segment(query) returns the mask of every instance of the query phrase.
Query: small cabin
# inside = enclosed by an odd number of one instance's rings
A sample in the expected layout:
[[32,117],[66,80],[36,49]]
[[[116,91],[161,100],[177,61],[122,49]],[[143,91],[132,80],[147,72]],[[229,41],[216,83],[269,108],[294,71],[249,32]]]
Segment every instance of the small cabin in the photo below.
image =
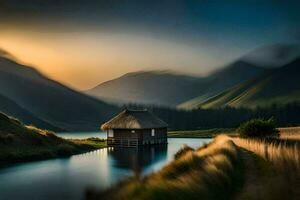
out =
[[162,144],[167,144],[167,129],[168,125],[163,121],[150,112],[146,110],[127,110],[127,109],[122,112],[101,126],[101,129],[107,132],[107,142],[108,146],[136,147],[141,145]]

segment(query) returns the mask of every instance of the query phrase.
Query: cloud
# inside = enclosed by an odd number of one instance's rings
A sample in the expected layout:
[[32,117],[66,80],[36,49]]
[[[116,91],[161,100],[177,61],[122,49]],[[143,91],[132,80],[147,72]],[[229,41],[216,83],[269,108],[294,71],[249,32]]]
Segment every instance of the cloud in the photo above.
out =
[[261,66],[268,67],[276,67],[281,66],[289,62],[294,59],[300,55],[300,45],[296,44],[274,44],[272,45],[268,45],[254,50],[250,52],[250,53],[243,57],[244,60],[248,61]]

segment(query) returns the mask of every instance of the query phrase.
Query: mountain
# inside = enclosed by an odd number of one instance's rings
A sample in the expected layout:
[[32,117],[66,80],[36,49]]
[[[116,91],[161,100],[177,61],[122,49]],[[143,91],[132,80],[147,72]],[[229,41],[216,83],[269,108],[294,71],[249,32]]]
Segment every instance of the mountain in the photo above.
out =
[[279,43],[277,44],[267,45],[255,49],[243,56],[237,61],[223,68],[218,72],[216,72],[207,78],[215,77],[212,81],[208,81],[205,88],[209,88],[205,91],[200,93],[200,95],[187,101],[182,103],[177,106],[178,108],[189,109],[194,109],[205,103],[212,101],[214,99],[219,97],[219,95],[224,95],[224,92],[234,86],[247,80],[254,78],[258,76],[268,69],[278,68],[283,66],[300,56],[300,44],[289,44]]
[[12,116],[14,116],[22,121],[23,123],[31,125],[32,124],[37,125],[40,127],[42,127],[49,130],[59,131],[63,131],[63,129],[56,127],[44,121],[36,116],[35,116],[30,112],[21,107],[13,101],[1,95],[0,96],[0,111],[8,114]]
[[196,98],[196,96],[199,102],[199,98],[206,99],[223,91],[244,80],[252,78],[262,72],[264,69],[243,61],[238,61],[225,67],[221,70],[215,72],[206,77],[196,77],[173,73],[166,71],[147,71],[131,73],[125,75],[113,80],[101,84],[85,92],[90,95],[106,101],[118,103],[137,103],[161,105],[175,107],[179,105],[179,107],[183,107],[191,102],[190,100]]
[[300,71],[300,57],[294,61],[280,68],[272,69],[267,71],[259,77],[243,82],[213,98],[210,99],[198,105],[198,107],[205,108],[215,108],[227,106],[236,107],[265,107],[269,106],[273,104],[283,105],[289,103],[300,101],[300,81],[299,77]]
[[279,44],[275,44],[263,46],[259,48],[255,49],[244,56],[241,58],[244,60],[259,66],[270,67],[280,67],[286,64],[287,64],[295,59],[300,56],[300,45],[298,44],[291,44],[277,43]]
[[180,104],[176,107],[183,109],[191,109],[195,108],[200,104],[232,87],[237,84],[250,79],[259,75],[263,73],[265,69],[246,62],[239,60],[230,64],[206,77],[205,80],[202,80],[201,87],[198,86],[199,90],[198,91],[198,96]]
[[143,71],[141,72],[129,73],[116,79],[109,81],[103,83],[85,92],[86,93],[104,100],[111,101],[119,103],[134,103],[151,104],[171,106],[177,105],[179,103],[188,99],[194,95],[196,91],[193,85],[197,82],[198,78],[196,77],[189,76],[177,74],[166,71]]
[[26,122],[35,122],[35,125],[42,128],[61,129],[71,131],[82,131],[95,130],[99,129],[99,124],[111,117],[114,113],[118,111],[118,108],[85,95],[71,89],[46,77],[33,68],[20,64],[9,57],[1,55],[0,58],[0,95],[8,100],[11,106],[6,107],[2,106],[2,109],[9,113],[15,114],[16,109],[20,112],[22,112],[23,117],[19,117]]

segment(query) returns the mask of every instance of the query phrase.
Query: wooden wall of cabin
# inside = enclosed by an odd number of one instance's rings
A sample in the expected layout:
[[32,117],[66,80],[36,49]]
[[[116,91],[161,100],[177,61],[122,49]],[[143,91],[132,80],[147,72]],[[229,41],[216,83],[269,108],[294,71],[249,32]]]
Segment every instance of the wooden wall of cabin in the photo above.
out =
[[156,128],[155,131],[154,136],[152,136],[152,129],[114,129],[113,132],[114,137],[107,137],[109,138],[107,139],[112,138],[120,140],[137,140],[138,138],[138,145],[149,144],[167,143],[167,128]]
[[119,146],[135,146],[139,145],[138,136],[139,135],[138,131],[129,129],[113,129],[113,137],[108,137],[107,139],[108,145]]
[[138,139],[139,131],[139,130],[123,129],[114,129],[114,138],[118,138],[131,139]]
[[144,141],[145,142],[150,142],[155,141],[156,144],[158,140],[161,143],[167,143],[167,128],[156,128],[154,134],[154,136],[152,136],[151,131],[152,133],[152,129],[145,129],[141,130],[142,134],[139,134],[139,140],[142,141],[142,145]]

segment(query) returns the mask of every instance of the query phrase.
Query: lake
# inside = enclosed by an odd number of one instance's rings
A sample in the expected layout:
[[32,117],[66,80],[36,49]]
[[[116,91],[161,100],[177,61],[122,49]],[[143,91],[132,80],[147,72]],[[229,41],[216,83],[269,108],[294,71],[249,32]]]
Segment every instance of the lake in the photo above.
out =
[[81,139],[95,137],[103,139],[106,139],[107,136],[105,132],[87,132],[89,133],[83,132],[69,132],[67,133],[55,133],[59,136],[67,139]]
[[[83,199],[86,188],[90,187],[99,189],[103,189],[108,187],[127,177],[133,175],[135,171],[145,175],[158,170],[172,160],[174,155],[183,144],[196,148],[210,141],[210,139],[168,138],[168,145],[157,145],[145,148],[107,148],[65,158],[54,159],[42,161],[30,162],[16,165],[0,169],[0,200],[46,200],[54,199],[58,200],[69,199]],[[82,138],[93,137],[106,138],[106,133],[70,133],[58,134],[59,136],[67,138]]]

